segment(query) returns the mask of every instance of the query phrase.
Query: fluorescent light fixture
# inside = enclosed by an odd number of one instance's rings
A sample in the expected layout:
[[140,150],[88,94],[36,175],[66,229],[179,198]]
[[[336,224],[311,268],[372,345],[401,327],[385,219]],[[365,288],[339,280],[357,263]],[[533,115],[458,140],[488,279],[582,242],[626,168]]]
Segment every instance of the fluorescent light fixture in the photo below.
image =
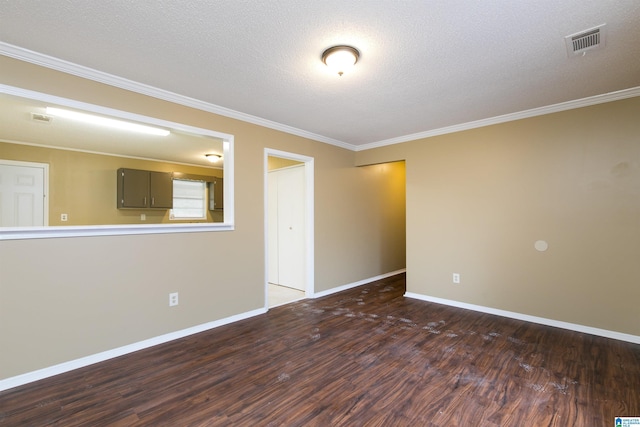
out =
[[96,125],[104,126],[141,133],[161,136],[165,136],[169,135],[170,131],[163,129],[135,123],[78,112],[52,107],[46,107],[46,113],[54,116],[63,117]]

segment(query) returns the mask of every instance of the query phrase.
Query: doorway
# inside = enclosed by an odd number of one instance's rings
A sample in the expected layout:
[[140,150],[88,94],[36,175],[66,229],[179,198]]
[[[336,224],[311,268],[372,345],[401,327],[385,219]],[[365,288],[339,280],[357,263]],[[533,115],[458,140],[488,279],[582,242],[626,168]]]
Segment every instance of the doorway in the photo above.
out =
[[265,304],[267,309],[301,299],[313,296],[314,289],[313,276],[313,158],[276,150],[265,149],[265,158]]
[[48,202],[47,198],[48,188],[48,164],[5,160],[0,160],[0,227],[32,227],[48,225]]

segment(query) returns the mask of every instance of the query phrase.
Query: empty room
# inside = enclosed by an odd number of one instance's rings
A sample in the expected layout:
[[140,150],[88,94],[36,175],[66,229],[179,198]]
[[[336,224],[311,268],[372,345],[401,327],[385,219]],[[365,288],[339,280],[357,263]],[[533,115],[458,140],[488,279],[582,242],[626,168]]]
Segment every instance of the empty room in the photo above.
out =
[[0,8],[0,426],[625,426],[640,422],[640,3],[634,0],[598,1],[322,1],[218,2],[136,1],[89,2],[53,0],[45,2],[4,1]]

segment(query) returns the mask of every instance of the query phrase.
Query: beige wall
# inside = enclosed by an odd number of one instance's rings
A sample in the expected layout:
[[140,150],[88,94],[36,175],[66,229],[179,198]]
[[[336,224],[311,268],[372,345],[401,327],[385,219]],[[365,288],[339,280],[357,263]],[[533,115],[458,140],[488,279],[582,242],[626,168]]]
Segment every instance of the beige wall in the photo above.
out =
[[[525,314],[639,336],[638,304],[640,294],[640,97],[380,148],[356,153],[358,165],[406,158],[407,216],[407,267],[409,292]],[[546,252],[535,251],[533,243],[539,239],[547,241],[550,246]],[[461,274],[461,285],[452,284],[453,272]]]
[[[319,292],[404,268],[404,221],[389,218],[404,218],[404,204],[395,204],[404,188],[404,176],[390,179],[392,168],[354,168],[355,152],[107,86],[0,56],[1,83],[235,135],[235,231],[145,235],[0,241],[0,379],[9,377],[264,307],[264,149],[269,148],[313,157],[315,165],[315,291]],[[168,308],[168,293],[177,291],[180,295],[180,306]]]
[[[179,223],[169,219],[169,209],[116,209],[116,171],[120,168],[138,169],[165,172],[178,172],[209,176],[223,177],[223,170],[217,169],[182,165],[121,157],[92,154],[75,151],[55,149],[10,143],[0,142],[0,159],[41,163],[49,164],[49,225],[58,226],[125,224]],[[222,213],[207,211],[208,221],[222,222]],[[60,222],[60,216],[63,212],[68,215],[68,222]],[[141,220],[142,212],[146,217],[145,221]]]
[[280,157],[268,156],[267,163],[267,168],[269,171],[282,168],[303,164],[303,162],[282,158]]

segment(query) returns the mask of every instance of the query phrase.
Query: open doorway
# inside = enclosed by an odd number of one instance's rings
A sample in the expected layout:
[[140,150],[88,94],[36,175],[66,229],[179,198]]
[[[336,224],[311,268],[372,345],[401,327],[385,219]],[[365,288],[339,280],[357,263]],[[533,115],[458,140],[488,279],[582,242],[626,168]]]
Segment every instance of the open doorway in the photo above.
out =
[[265,288],[266,309],[304,298],[313,296],[313,158],[275,150],[265,149],[265,156]]

